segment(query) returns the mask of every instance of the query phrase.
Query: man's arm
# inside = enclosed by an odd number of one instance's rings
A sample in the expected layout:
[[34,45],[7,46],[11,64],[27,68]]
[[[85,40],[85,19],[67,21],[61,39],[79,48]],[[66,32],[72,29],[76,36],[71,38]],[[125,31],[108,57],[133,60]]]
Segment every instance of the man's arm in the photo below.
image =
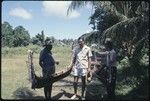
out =
[[109,53],[106,52],[96,52],[101,56],[105,56]]
[[42,67],[43,67],[43,63],[40,59],[39,61],[39,65]]
[[76,61],[76,57],[73,57],[71,62],[71,66],[74,66]]
[[116,60],[116,56],[117,56],[115,51],[111,54],[110,61],[112,63],[114,63]]
[[72,51],[72,55],[71,66],[74,66],[76,61],[76,52],[75,47]]
[[39,64],[42,68],[43,66],[43,51],[40,52],[39,60]]
[[91,71],[91,57],[89,57],[88,60],[88,71]]
[[91,61],[92,53],[90,47],[87,55],[88,55],[88,71],[91,71]]

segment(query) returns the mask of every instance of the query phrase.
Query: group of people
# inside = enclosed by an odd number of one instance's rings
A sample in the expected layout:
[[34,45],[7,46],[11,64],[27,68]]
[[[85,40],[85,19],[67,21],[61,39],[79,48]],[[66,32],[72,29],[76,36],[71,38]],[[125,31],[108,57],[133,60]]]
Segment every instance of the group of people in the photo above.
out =
[[[81,78],[82,84],[82,88],[81,97],[83,98],[85,97],[85,93],[87,73],[90,71],[91,71],[91,59],[92,55],[91,48],[86,45],[85,42],[84,38],[81,38],[81,36],[78,40],[78,46],[73,49],[73,51],[71,65],[73,67],[72,69],[72,73],[74,77],[73,88],[74,86],[74,93],[71,99],[75,99],[77,97],[77,93],[78,83],[79,78]],[[113,46],[112,42],[110,39],[106,39],[105,46],[106,50],[107,51],[98,53],[106,56],[106,65],[108,68],[112,68],[109,70],[112,70],[109,75],[110,75],[108,79],[110,79],[107,81],[111,81],[108,86],[107,89],[108,97],[110,98],[115,97],[115,80],[113,80],[114,76],[112,74],[113,71],[116,71],[116,53],[112,46]],[[42,68],[43,77],[47,77],[51,76],[51,74],[55,73],[55,64],[59,64],[59,62],[54,60],[51,50],[52,50],[52,45],[50,40],[45,40],[45,47],[40,53],[39,63]],[[51,99],[52,85],[53,84],[48,84],[44,87],[44,92],[46,100],[47,99]]]

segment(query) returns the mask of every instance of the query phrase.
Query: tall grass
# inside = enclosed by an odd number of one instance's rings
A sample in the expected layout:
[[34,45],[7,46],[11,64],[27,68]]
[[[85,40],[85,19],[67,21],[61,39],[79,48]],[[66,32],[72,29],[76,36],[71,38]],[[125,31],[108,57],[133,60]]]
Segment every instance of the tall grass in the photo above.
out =
[[11,48],[7,47],[2,47],[2,56],[5,56],[3,57],[7,56],[8,57],[12,56],[12,57],[16,55],[26,55],[27,54],[27,50],[31,49],[32,50],[36,53],[39,53],[42,48],[43,47],[41,47],[37,45],[29,45],[25,47],[15,47]]

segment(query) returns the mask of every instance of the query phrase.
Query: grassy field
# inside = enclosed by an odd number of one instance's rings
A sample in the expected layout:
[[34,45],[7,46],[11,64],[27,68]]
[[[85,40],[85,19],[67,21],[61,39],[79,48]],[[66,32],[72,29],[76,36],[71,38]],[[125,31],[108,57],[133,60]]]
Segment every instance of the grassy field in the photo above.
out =
[[[28,72],[27,63],[26,65],[27,57],[27,50],[30,49],[34,50],[35,51],[34,56],[34,60],[33,58],[36,74],[40,76],[42,75],[41,70],[41,69],[38,63],[39,59],[39,53],[42,48],[43,47],[34,46],[30,46],[28,47],[24,47],[12,49],[8,48],[6,49],[2,49],[1,68],[1,95],[2,99],[15,99],[23,97],[23,96],[27,98],[27,97],[31,97],[31,95],[44,96],[43,93],[43,89],[33,90],[31,88],[31,84],[28,80],[28,76],[29,76]],[[67,66],[70,64],[71,56],[71,48],[68,46],[63,46],[65,47],[59,46],[55,47],[53,47],[53,50],[52,50],[54,58],[59,61],[59,65],[56,66],[56,72],[64,70],[66,70]],[[5,54],[4,52],[3,50],[5,50]],[[25,93],[29,92],[28,93],[28,94]],[[6,52],[7,49],[7,54]]]
[[[34,51],[33,59],[35,68],[35,72],[38,76],[42,76],[42,72],[38,62],[39,60],[39,53],[43,47],[41,47],[34,45],[30,45],[26,47],[8,48],[2,48],[1,63],[1,98],[4,99],[44,99],[44,97],[43,88],[35,90],[31,89],[31,84],[28,79],[29,79],[28,69],[26,64],[28,53],[27,55],[27,50],[30,49]],[[148,94],[147,88],[149,87],[148,83],[145,84],[143,90],[143,86],[136,88],[134,84],[136,83],[130,81],[135,81],[134,78],[130,78],[132,80],[128,80],[129,78],[126,78],[128,81],[125,81],[124,76],[122,73],[122,69],[118,67],[117,66],[118,72],[116,86],[116,91],[117,99],[125,99],[129,100],[136,99],[140,98],[143,99],[147,98],[147,94]],[[68,98],[69,100],[73,93],[73,78],[70,74],[69,76],[53,84],[52,97],[52,99],[58,100],[61,99],[67,100]],[[66,70],[71,61],[71,55],[72,51],[70,46],[55,46],[52,51],[54,59],[58,61],[59,61],[59,65],[56,66],[56,72],[63,71],[61,70]],[[94,78],[93,83],[91,83],[87,84],[87,99],[95,99],[99,100],[101,96],[100,95],[106,93],[106,89],[100,82],[95,79]],[[79,80],[78,96],[79,95],[81,94],[81,80]]]

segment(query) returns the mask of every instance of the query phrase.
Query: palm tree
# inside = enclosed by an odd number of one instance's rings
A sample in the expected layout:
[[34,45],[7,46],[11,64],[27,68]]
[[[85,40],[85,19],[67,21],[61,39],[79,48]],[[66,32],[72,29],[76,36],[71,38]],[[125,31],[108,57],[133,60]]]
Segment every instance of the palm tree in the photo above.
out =
[[78,8],[86,6],[88,3],[92,5],[94,7],[104,7],[105,11],[106,10],[116,11],[114,12],[118,14],[118,16],[123,16],[127,18],[131,18],[137,16],[137,12],[136,12],[139,7],[142,6],[144,6],[142,7],[148,9],[149,4],[147,3],[149,2],[137,1],[72,1],[68,9],[67,14],[68,14],[73,10],[78,9]]
[[[121,44],[119,39],[121,39],[123,39],[125,35],[128,36],[125,40],[122,40],[123,42],[121,42],[122,43],[125,41],[127,42],[125,43],[130,43],[128,42],[135,43],[130,41],[132,40],[130,39],[135,39],[134,41],[136,40],[136,42],[140,41],[141,38],[142,40],[142,36],[140,36],[139,32],[135,32],[138,30],[136,30],[139,25],[136,25],[137,22],[140,22],[137,24],[140,24],[142,26],[147,25],[148,19],[145,18],[148,16],[149,16],[149,8],[148,10],[149,5],[148,2],[138,1],[72,1],[68,9],[68,13],[72,12],[71,11],[84,6],[88,4],[89,2],[93,7],[94,8],[98,8],[102,7],[106,12],[108,11],[114,13],[116,13],[116,15],[122,18],[119,23],[121,24],[118,24],[118,23],[107,29],[102,34],[103,37],[101,37],[102,39],[100,40],[104,41],[106,36],[107,36],[114,38],[116,41],[116,46],[121,47],[123,47],[123,44]],[[141,22],[138,21],[140,20],[134,20],[136,19],[138,19],[134,17],[140,17]],[[117,40],[116,38],[118,34],[115,33],[119,33],[119,36]],[[127,26],[130,25],[130,27],[126,28],[123,26]],[[148,29],[144,30],[146,31],[145,34],[149,34],[147,33]],[[132,31],[133,30],[135,31],[134,35]],[[148,38],[147,35],[145,35],[145,38]],[[123,33],[123,31],[125,32],[127,33]],[[128,33],[128,31],[130,32],[132,33]],[[124,30],[129,29],[126,31]],[[97,13],[99,13],[98,11]],[[131,19],[132,17],[133,19]],[[93,23],[95,23],[94,21]],[[119,44],[118,42],[119,40]],[[129,53],[131,53],[130,51]],[[142,28],[141,29],[142,31]],[[107,35],[106,34],[107,32]]]

